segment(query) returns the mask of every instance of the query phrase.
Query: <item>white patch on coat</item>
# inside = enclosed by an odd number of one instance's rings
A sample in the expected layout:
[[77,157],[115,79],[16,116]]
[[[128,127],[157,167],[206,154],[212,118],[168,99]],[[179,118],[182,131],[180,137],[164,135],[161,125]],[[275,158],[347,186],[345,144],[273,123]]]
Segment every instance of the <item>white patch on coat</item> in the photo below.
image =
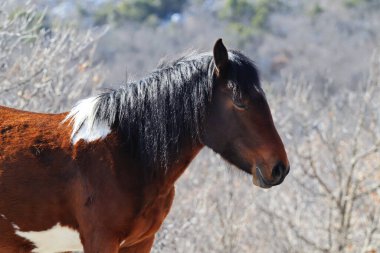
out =
[[95,118],[96,114],[95,110],[98,99],[97,97],[92,97],[79,101],[72,109],[66,117],[63,122],[69,121],[72,126],[71,142],[74,144],[82,139],[88,142],[94,141],[100,139],[105,138],[111,131],[110,127],[107,122],[100,121]]
[[0,217],[5,220],[7,220],[6,216],[4,214],[0,214]]
[[32,252],[39,253],[52,253],[56,252],[77,251],[83,251],[83,247],[81,243],[79,233],[75,230],[61,226],[59,223],[49,229],[44,231],[32,231],[26,232],[22,231],[14,224],[12,224],[16,231],[15,232],[17,235],[28,240],[33,243],[36,248]]
[[14,223],[12,222],[11,224],[16,231],[21,229],[20,228],[20,227]]

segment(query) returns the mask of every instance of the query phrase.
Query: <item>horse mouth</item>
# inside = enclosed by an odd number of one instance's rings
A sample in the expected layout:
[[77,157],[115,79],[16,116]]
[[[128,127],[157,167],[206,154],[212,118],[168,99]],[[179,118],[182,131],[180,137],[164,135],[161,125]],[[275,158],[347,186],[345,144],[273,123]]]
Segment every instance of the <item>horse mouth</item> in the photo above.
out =
[[265,180],[259,167],[256,167],[256,169],[255,173],[253,177],[253,184],[255,184],[255,185],[265,189],[271,188],[273,185]]
[[258,167],[256,167],[255,173],[251,173],[254,175],[253,178],[253,182],[255,185],[265,189],[270,188],[273,186],[280,185],[284,180],[286,176],[289,172],[289,168],[286,173],[281,176],[281,177],[276,179],[270,180],[265,179],[260,168]]

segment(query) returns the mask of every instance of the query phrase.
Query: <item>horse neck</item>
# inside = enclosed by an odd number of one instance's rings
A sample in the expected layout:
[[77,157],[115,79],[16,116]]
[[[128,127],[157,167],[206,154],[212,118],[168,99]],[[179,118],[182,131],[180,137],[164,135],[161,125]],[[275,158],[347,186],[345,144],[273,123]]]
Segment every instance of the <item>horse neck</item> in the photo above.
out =
[[171,161],[167,166],[166,171],[160,171],[156,181],[159,183],[163,183],[164,187],[171,188],[179,177],[181,176],[191,162],[200,151],[203,147],[203,144],[198,143],[196,144],[183,144],[180,148],[180,152]]
[[[178,147],[178,152],[170,156],[170,157],[165,167],[158,167],[147,170],[146,165],[139,157],[134,155],[134,153],[130,148],[126,147],[124,138],[115,133],[109,135],[106,142],[101,142],[97,144],[100,152],[108,153],[108,152],[112,153],[111,157],[116,160],[112,162],[115,165],[105,169],[108,171],[113,169],[116,174],[121,176],[119,179],[121,184],[128,185],[134,185],[142,190],[149,195],[148,200],[156,195],[151,192],[155,192],[159,195],[165,195],[173,188],[174,184],[183,173],[194,158],[204,146],[201,142],[186,138],[182,140]],[[78,147],[80,149],[88,149],[86,143],[81,142]]]

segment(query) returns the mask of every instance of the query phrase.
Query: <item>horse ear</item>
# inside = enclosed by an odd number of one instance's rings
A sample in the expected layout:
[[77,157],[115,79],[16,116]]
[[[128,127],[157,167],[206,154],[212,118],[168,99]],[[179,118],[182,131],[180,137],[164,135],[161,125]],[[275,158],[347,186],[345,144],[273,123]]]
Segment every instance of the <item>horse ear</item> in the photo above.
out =
[[227,50],[222,41],[222,39],[218,39],[215,44],[213,50],[213,54],[214,60],[216,67],[218,75],[219,74],[227,67],[228,61],[228,54]]

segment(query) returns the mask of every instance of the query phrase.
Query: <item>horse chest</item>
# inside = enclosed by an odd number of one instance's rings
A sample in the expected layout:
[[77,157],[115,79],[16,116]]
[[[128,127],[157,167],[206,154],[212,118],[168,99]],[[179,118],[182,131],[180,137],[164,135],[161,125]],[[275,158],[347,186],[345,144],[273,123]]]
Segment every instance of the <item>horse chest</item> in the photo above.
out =
[[175,191],[174,186],[169,192],[169,193],[162,196],[155,197],[153,200],[152,199],[134,220],[132,232],[123,240],[123,246],[133,244],[137,241],[141,241],[154,235],[159,229],[170,210],[174,197]]

